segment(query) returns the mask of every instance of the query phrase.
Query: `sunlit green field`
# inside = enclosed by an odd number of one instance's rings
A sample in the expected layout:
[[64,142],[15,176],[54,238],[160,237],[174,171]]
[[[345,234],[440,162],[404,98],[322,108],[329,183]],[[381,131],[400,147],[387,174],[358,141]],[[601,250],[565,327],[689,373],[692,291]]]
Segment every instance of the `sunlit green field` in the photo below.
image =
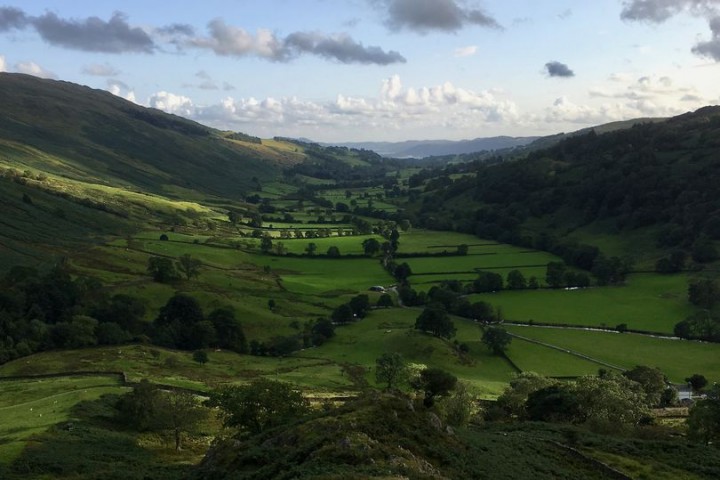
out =
[[514,337],[507,351],[508,356],[521,370],[535,372],[542,375],[555,377],[578,376],[596,374],[600,368],[607,368],[600,364],[547,347],[522,340]]
[[711,382],[720,380],[720,345],[690,341],[656,338],[626,333],[602,332],[549,328],[507,326],[509,331],[525,337],[537,340],[566,349],[573,350],[603,361],[629,369],[637,365],[646,365],[660,368],[673,382],[684,383],[684,379],[695,373],[704,374]]
[[612,327],[625,323],[629,328],[662,333],[672,333],[674,325],[696,311],[687,301],[687,275],[634,274],[628,277],[626,286],[601,287],[575,290],[558,289],[554,290],[547,289],[532,291],[506,291],[489,294],[472,295],[470,299],[487,301],[502,309],[508,320],[524,322],[533,321],[544,323]]
[[338,294],[367,291],[370,286],[377,285],[388,285],[394,283],[394,279],[383,269],[378,259],[367,258],[351,259],[319,259],[276,257],[268,257],[262,264],[270,266],[273,271],[279,274],[282,279],[283,287],[292,292],[302,294],[321,295]]

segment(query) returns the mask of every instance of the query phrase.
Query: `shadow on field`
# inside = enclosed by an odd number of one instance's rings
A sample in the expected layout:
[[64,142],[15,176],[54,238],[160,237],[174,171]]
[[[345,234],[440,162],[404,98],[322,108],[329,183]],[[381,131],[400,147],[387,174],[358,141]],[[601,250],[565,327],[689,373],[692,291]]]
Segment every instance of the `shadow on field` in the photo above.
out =
[[113,420],[116,410],[114,406],[118,399],[118,395],[106,395],[97,400],[80,402],[72,409],[71,416],[74,420],[60,423],[43,433],[30,438],[23,452],[6,471],[0,471],[4,479],[12,480],[39,478],[58,478],[69,477],[75,479],[180,479],[187,473],[188,466],[165,464],[150,451],[138,446],[135,433],[124,430]]

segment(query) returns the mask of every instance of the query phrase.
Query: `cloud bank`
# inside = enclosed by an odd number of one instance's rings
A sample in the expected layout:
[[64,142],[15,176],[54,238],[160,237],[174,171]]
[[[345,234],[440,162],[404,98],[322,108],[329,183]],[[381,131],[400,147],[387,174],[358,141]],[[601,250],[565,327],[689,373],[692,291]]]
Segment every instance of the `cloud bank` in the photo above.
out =
[[117,11],[106,21],[97,17],[89,17],[85,19],[64,19],[51,12],[38,16],[30,16],[20,9],[9,7],[0,7],[0,32],[32,28],[50,45],[76,50],[117,54],[124,53],[140,53],[153,54],[166,43],[180,50],[191,48],[206,49],[218,55],[239,57],[254,56],[278,62],[286,62],[306,54],[345,64],[351,63],[385,65],[406,62],[405,58],[397,51],[386,51],[378,46],[366,46],[345,34],[329,35],[317,32],[295,32],[282,39],[268,29],[260,29],[254,34],[216,19],[209,23],[207,35],[197,35],[193,27],[185,24],[174,24],[146,29],[131,26],[126,15]]
[[149,106],[188,117],[219,128],[239,130],[254,130],[256,134],[272,136],[280,134],[292,136],[308,136],[315,138],[346,132],[350,128],[356,128],[375,135],[426,129],[454,128],[459,130],[480,129],[485,124],[497,124],[514,121],[518,116],[516,104],[498,97],[491,91],[474,91],[458,87],[449,82],[431,87],[404,87],[399,76],[395,75],[383,81],[376,97],[358,97],[338,95],[334,101],[322,102],[306,101],[295,97],[255,99],[227,97],[217,104],[209,105],[196,105],[190,98],[164,91],[154,94],[148,101]]
[[282,39],[268,29],[260,29],[254,34],[238,27],[227,25],[222,19],[215,19],[208,24],[209,36],[188,38],[184,42],[184,46],[210,50],[218,55],[239,57],[254,56],[280,62],[286,62],[305,54],[314,55],[329,60],[347,64],[351,63],[385,65],[397,63],[405,63],[406,59],[396,51],[387,52],[376,46],[365,46],[345,34],[329,35],[317,32],[295,32]]

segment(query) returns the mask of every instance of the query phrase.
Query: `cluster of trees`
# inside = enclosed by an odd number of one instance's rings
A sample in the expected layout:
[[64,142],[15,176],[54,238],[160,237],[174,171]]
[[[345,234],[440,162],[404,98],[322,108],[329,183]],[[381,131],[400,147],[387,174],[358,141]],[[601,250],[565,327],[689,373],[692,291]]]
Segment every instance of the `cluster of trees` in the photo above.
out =
[[489,419],[510,418],[537,421],[583,423],[608,431],[616,431],[626,426],[639,425],[652,422],[650,408],[673,405],[677,399],[677,391],[669,385],[667,379],[659,369],[645,366],[638,366],[621,374],[602,371],[598,376],[586,376],[570,382],[562,382],[530,372],[518,374],[498,400],[496,407],[486,412]]
[[304,348],[309,348],[315,346],[320,346],[335,335],[335,327],[330,319],[319,318],[313,321],[308,321],[301,325],[295,321],[293,326],[299,331],[297,333],[283,336],[276,336],[264,341],[254,340],[249,343],[249,354],[257,356],[273,356],[275,357],[288,355]]
[[410,306],[431,306],[436,309],[441,309],[448,313],[471,319],[483,323],[498,323],[504,320],[501,308],[495,308],[489,303],[482,301],[470,303],[465,296],[468,292],[467,286],[458,281],[446,281],[438,286],[434,286],[427,292],[417,292],[406,284],[398,287],[398,295],[403,305]]
[[166,347],[187,350],[195,350],[209,348],[221,348],[230,350],[240,353],[246,353],[248,349],[247,341],[240,322],[236,319],[234,309],[230,307],[221,307],[214,310],[206,317],[196,299],[186,294],[176,294],[167,301],[149,328],[150,337],[155,344]]
[[50,349],[77,348],[88,346],[122,344],[146,334],[144,318],[146,307],[139,299],[126,295],[110,296],[98,280],[81,277],[72,278],[62,263],[45,273],[26,267],[13,266],[0,282],[0,364],[15,358]]
[[190,281],[193,277],[198,277],[203,263],[189,254],[183,254],[176,262],[167,257],[152,256],[148,260],[147,271],[154,281],[162,283],[170,283],[178,281],[183,277]]
[[[458,381],[457,377],[450,373],[439,368],[422,366],[422,368],[413,370],[400,353],[386,353],[376,359],[375,372],[376,383],[385,385],[386,390],[396,390],[406,385],[422,395],[422,403],[427,408],[431,408],[442,415],[447,423],[454,426],[461,426],[466,424],[473,413],[473,398],[466,385]],[[440,400],[440,405],[436,403]]]
[[371,306],[368,294],[361,294],[354,297],[348,302],[341,305],[334,309],[331,315],[331,319],[334,323],[341,324],[345,324],[364,318],[369,313]]

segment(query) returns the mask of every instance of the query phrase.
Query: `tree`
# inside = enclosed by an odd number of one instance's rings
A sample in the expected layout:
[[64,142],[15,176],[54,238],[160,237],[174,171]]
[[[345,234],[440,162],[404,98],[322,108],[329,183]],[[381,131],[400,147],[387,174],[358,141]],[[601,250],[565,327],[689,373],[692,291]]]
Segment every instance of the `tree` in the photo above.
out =
[[687,420],[689,431],[689,438],[692,440],[706,444],[706,445],[720,441],[720,388],[716,385],[708,395],[706,399],[698,402],[690,409],[689,416]]
[[493,322],[496,318],[492,305],[488,303],[483,301],[479,301],[471,304],[469,313],[471,318],[479,322],[488,323]]
[[176,264],[177,266],[177,270],[186,276],[187,280],[191,280],[193,276],[194,278],[199,276],[200,267],[202,266],[202,262],[198,259],[194,258],[189,254],[185,254],[181,256]]
[[486,345],[491,352],[496,355],[502,355],[505,351],[513,339],[508,332],[503,328],[499,327],[486,327],[482,337],[482,342]]
[[247,341],[241,323],[236,319],[234,309],[228,306],[216,309],[208,315],[208,319],[214,327],[217,337],[217,341],[216,345],[221,348],[225,348],[240,353],[247,353]]
[[527,286],[526,280],[523,274],[519,270],[515,269],[509,272],[507,278],[507,288],[512,290],[523,289]]
[[199,332],[196,327],[205,319],[198,302],[194,298],[184,294],[176,294],[162,307],[154,322],[156,340],[159,344],[176,348],[192,350],[203,347],[203,343],[208,339],[197,336]]
[[575,382],[574,392],[576,393],[579,403],[579,409],[582,413],[581,421],[586,421],[607,429],[616,429],[625,424],[636,425],[641,419],[649,417],[650,413],[646,400],[646,395],[641,385],[621,375],[613,374],[607,374],[603,377],[591,376],[582,377]]
[[272,244],[272,239],[270,236],[266,235],[262,237],[260,244],[260,248],[261,252],[265,253],[269,253],[272,249],[273,243]]
[[663,394],[667,388],[667,379],[661,370],[655,367],[641,366],[637,366],[623,373],[624,376],[640,384],[645,393],[647,405],[651,407],[660,406]]
[[424,309],[422,313],[416,318],[415,329],[430,333],[441,338],[452,338],[455,334],[456,330],[453,323],[445,310],[438,306],[432,306]]
[[208,415],[208,410],[198,403],[196,397],[190,393],[177,391],[171,391],[167,392],[163,392],[155,398],[154,417],[151,418],[152,429],[167,432],[171,434],[174,440],[176,452],[181,450],[183,434],[190,433],[196,433],[199,425]]
[[387,308],[395,306],[394,305],[394,303],[390,294],[386,293],[384,293],[378,298],[376,306],[380,307]]
[[535,392],[555,384],[557,382],[533,372],[523,372],[518,374],[511,380],[509,385],[501,396],[497,400],[498,405],[507,415],[516,417],[520,419],[525,419],[527,414],[526,403],[529,395]]
[[550,262],[547,264],[546,277],[546,283],[552,288],[558,288],[562,286],[564,281],[566,268],[565,264],[558,262]]
[[478,293],[499,291],[503,289],[503,278],[499,273],[483,271],[485,272],[480,272],[478,278],[473,283],[474,291]]
[[373,256],[379,252],[381,247],[380,243],[377,239],[373,238],[368,238],[363,241],[362,244],[363,249],[366,256]]
[[469,248],[467,244],[461,244],[457,246],[457,254],[461,256],[466,256],[468,253]]
[[424,399],[423,404],[428,408],[433,406],[436,397],[446,395],[455,388],[457,381],[457,377],[441,369],[432,367],[421,371],[419,377],[413,381],[412,387],[424,392]]
[[708,382],[705,376],[698,374],[694,374],[684,380],[691,386],[693,392],[700,392],[706,386]]
[[688,285],[688,300],[693,304],[706,309],[711,309],[720,298],[720,289],[716,281],[712,279],[705,278],[693,281]]
[[335,327],[331,321],[327,319],[321,318],[315,321],[311,328],[311,332],[313,335],[313,345],[320,345],[329,339],[335,336]]
[[350,300],[349,305],[353,311],[353,315],[357,318],[364,318],[367,314],[370,309],[370,305],[369,296],[366,294],[361,294],[354,297]]
[[558,422],[571,422],[577,419],[580,415],[580,406],[579,401],[574,391],[566,385],[552,385],[533,392],[529,394],[526,403],[526,410],[529,419],[533,421]]
[[153,256],[148,259],[147,271],[152,277],[154,281],[162,283],[169,283],[178,280],[179,276],[173,263],[169,258]]
[[394,270],[393,269],[393,274],[399,282],[405,282],[412,273],[411,269],[408,263],[404,262],[401,264],[396,266]]
[[342,304],[333,311],[331,315],[331,319],[335,322],[341,324],[349,323],[354,320],[353,310],[349,304]]
[[245,386],[224,386],[212,392],[206,405],[220,408],[225,427],[236,427],[253,434],[257,434],[269,428],[280,425],[301,417],[309,412],[309,403],[300,392],[294,391],[290,385],[280,382],[264,379],[258,379]]
[[204,350],[197,350],[194,352],[192,357],[194,361],[203,365],[209,361],[209,357],[206,351]]
[[337,258],[341,256],[340,249],[336,246],[330,246],[327,251],[327,256],[333,258]]
[[407,379],[409,372],[403,356],[396,352],[394,353],[386,353],[376,359],[375,377],[377,383],[383,383],[387,384],[386,389],[389,390],[396,388]]
[[309,256],[314,256],[317,250],[317,244],[313,242],[309,242],[305,250]]

